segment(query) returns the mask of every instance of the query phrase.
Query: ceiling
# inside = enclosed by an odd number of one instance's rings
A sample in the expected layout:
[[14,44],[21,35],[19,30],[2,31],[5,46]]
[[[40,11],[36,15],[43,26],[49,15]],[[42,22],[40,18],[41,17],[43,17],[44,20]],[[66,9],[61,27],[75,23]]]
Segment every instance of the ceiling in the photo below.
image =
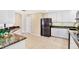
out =
[[25,14],[29,14],[40,13],[46,13],[48,11],[44,10],[16,10],[16,13]]
[[77,11],[75,10],[16,10],[16,13],[25,14],[29,14],[40,13],[44,13],[55,12],[68,11]]

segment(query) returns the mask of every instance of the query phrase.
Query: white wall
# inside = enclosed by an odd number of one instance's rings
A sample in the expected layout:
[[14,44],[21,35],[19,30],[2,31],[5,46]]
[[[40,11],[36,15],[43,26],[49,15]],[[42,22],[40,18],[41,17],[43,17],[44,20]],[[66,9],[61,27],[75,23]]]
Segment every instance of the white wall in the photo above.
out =
[[32,34],[39,36],[40,36],[41,27],[40,26],[41,17],[43,16],[42,13],[36,13],[38,14],[33,14],[32,17]]

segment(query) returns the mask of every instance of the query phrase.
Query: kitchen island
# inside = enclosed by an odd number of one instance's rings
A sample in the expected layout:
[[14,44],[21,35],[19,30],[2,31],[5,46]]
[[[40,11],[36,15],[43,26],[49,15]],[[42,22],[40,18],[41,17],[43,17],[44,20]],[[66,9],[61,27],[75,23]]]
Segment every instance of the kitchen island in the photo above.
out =
[[18,26],[11,26],[13,27],[8,27],[0,29],[0,49],[6,48],[4,49],[13,48],[18,48],[16,49],[20,48],[24,48],[25,46],[25,41],[26,37],[22,35],[14,33],[15,32],[21,28]]
[[[16,43],[18,43],[26,39],[26,37],[17,34],[12,34],[12,35],[10,35],[10,37],[4,39],[5,40],[2,45],[0,45],[0,49],[9,47],[9,46],[14,45],[12,48],[14,48],[15,46],[17,46],[17,49],[18,49],[18,46],[16,45]],[[23,43],[24,44],[24,43]],[[14,44],[15,44],[15,45]],[[20,45],[21,46],[21,45]]]

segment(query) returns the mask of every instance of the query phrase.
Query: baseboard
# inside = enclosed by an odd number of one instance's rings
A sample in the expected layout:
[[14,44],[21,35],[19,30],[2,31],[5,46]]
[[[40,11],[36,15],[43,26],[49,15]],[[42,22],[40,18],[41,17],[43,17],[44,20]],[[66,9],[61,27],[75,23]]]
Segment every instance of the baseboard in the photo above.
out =
[[69,38],[60,37],[54,36],[50,36],[52,37],[64,39],[68,39]]

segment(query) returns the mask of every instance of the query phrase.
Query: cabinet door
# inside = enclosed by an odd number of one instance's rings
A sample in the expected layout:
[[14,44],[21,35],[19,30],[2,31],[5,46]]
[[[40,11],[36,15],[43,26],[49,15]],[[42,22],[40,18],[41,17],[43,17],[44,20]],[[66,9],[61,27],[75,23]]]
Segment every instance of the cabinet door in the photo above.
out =
[[57,21],[57,12],[53,13],[52,12],[47,14],[48,16],[46,17],[51,18],[52,18],[52,21],[55,22]]
[[75,22],[76,15],[76,11],[73,11],[69,10],[67,11],[63,11],[62,14],[62,21],[65,22]]
[[15,11],[11,10],[0,10],[0,23],[3,24],[1,23],[5,24],[3,23],[10,24],[14,24],[15,22]]
[[70,37],[70,49],[78,49],[78,48],[71,35]]
[[58,20],[55,21],[60,22],[62,22],[62,12],[57,12],[56,17],[57,15],[56,19]]
[[45,16],[48,17],[52,18],[52,21],[55,22],[75,22],[76,15],[76,11],[74,9],[73,11],[69,10],[61,10],[63,11],[58,11],[49,13]]
[[61,37],[64,38],[68,38],[68,33],[67,29],[55,28],[51,28],[51,36]]

